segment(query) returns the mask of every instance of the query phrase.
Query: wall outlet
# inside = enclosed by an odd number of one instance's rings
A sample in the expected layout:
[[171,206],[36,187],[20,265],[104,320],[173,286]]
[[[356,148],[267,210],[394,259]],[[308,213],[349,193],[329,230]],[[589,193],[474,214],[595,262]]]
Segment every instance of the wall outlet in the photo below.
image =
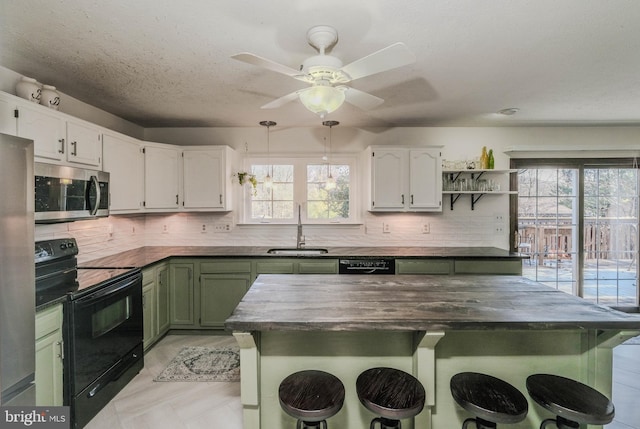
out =
[[162,233],[165,234],[169,233],[169,228],[168,224],[163,224],[162,229]]
[[391,231],[390,224],[386,222],[383,222],[383,233],[390,233]]
[[424,223],[422,226],[422,233],[425,234],[429,234],[430,232],[430,224],[428,223]]
[[201,233],[207,233],[207,226],[206,224],[202,224],[201,231]]
[[230,232],[231,228],[230,224],[216,224],[215,226],[214,224],[213,231],[216,233]]

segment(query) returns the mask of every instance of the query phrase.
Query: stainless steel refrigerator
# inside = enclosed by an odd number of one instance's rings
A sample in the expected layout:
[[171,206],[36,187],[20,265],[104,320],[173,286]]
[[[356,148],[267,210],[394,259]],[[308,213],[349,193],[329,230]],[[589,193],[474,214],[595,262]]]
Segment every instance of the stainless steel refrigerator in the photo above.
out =
[[0,134],[0,379],[0,405],[35,405],[35,277],[34,254],[34,194],[33,141]]

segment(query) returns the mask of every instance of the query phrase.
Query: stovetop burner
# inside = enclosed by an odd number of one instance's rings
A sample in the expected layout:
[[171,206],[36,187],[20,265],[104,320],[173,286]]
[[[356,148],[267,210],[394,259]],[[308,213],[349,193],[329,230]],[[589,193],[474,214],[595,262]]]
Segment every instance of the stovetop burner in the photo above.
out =
[[36,307],[37,307],[60,298],[70,293],[77,291],[79,286],[77,278],[77,258],[78,250],[76,240],[72,238],[67,238],[63,239],[57,239],[40,241],[36,242],[34,251],[35,259],[36,294]]

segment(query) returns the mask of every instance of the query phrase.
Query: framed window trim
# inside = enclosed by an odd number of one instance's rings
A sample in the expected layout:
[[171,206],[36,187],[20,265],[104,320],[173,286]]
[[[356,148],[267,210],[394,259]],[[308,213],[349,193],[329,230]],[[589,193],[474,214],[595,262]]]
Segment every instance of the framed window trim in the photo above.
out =
[[[288,154],[272,154],[257,154],[246,157],[243,162],[243,171],[250,171],[252,165],[257,164],[262,165],[266,164],[275,165],[294,165],[294,194],[293,199],[294,207],[301,203],[301,220],[304,225],[356,225],[361,224],[360,214],[361,208],[361,189],[359,165],[359,156],[355,154],[318,154],[314,153],[294,155]],[[307,165],[328,164],[330,160],[330,165],[348,165],[350,178],[349,187],[349,218],[340,220],[332,219],[323,220],[315,219],[308,219],[306,214],[307,196]],[[297,224],[297,210],[291,219],[279,219],[260,220],[250,218],[251,208],[251,195],[247,192],[243,192],[239,202],[240,218],[245,225],[286,225]],[[324,155],[329,156],[329,161],[322,160]]]

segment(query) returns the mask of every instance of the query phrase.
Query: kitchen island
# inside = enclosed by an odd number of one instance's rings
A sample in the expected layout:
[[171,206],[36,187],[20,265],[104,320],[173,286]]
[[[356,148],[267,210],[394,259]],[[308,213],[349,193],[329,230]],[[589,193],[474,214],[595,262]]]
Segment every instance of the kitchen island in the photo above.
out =
[[[367,427],[373,415],[360,405],[355,390],[355,380],[362,371],[375,366],[391,366],[411,373],[423,383],[427,393],[425,408],[415,419],[415,428],[449,429],[459,427],[468,415],[455,405],[449,391],[449,379],[459,371],[478,371],[500,377],[526,392],[525,381],[528,375],[541,372],[563,375],[590,385],[611,397],[612,348],[640,332],[640,317],[610,310],[518,276],[424,276],[260,275],[226,323],[226,328],[233,331],[241,347],[242,398],[245,429],[295,427],[295,422],[280,409],[277,393],[279,383],[288,375],[301,369],[318,369],[331,372],[343,381],[346,391],[345,407],[328,423],[333,429]],[[527,418],[513,428],[538,427],[541,420],[550,415],[532,403]],[[412,429],[414,421],[405,421],[403,427]]]

